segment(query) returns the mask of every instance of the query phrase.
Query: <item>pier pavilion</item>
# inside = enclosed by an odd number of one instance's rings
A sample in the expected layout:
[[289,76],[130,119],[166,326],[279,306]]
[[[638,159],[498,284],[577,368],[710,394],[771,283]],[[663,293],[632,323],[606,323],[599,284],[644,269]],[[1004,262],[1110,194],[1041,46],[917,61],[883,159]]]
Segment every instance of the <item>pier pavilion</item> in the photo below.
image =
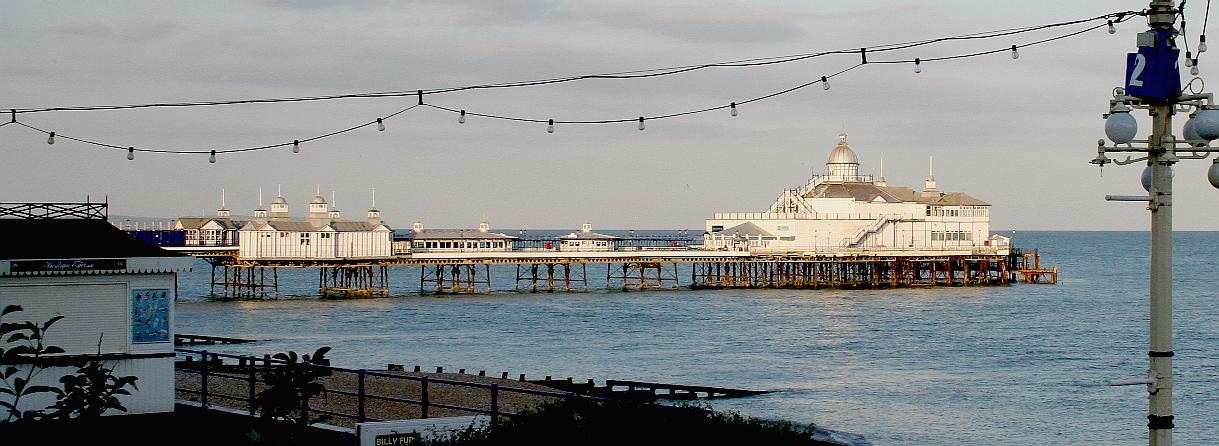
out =
[[803,253],[847,253],[863,249],[902,253],[908,255],[956,253],[988,253],[1006,255],[1010,246],[1008,238],[990,235],[990,204],[965,193],[940,191],[933,171],[929,173],[922,190],[888,185],[883,176],[878,179],[859,173],[860,160],[842,133],[827,159],[825,174],[815,175],[802,186],[784,190],[765,212],[734,212],[716,213],[706,221],[705,248],[715,250],[747,250],[757,253],[780,254]]

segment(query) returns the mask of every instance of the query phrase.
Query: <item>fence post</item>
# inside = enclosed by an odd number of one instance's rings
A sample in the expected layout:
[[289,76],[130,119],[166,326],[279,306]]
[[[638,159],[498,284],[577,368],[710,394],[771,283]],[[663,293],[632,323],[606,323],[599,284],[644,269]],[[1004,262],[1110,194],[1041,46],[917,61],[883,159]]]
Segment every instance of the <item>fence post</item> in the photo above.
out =
[[208,382],[209,356],[208,352],[205,350],[201,352],[202,355],[200,379],[200,403],[203,408],[208,408]]
[[421,383],[421,418],[428,419],[429,403],[429,377],[423,376]]
[[255,403],[256,395],[256,362],[257,358],[252,355],[249,358],[248,380],[249,390],[248,394],[249,414],[254,417],[256,411]]
[[498,394],[499,388],[499,384],[492,384],[491,389],[491,396],[490,394],[491,402],[491,427],[493,430],[498,420],[499,412]]
[[359,423],[366,421],[365,412],[365,385],[366,373],[365,369],[358,369],[358,393],[357,397],[358,415],[357,419]]

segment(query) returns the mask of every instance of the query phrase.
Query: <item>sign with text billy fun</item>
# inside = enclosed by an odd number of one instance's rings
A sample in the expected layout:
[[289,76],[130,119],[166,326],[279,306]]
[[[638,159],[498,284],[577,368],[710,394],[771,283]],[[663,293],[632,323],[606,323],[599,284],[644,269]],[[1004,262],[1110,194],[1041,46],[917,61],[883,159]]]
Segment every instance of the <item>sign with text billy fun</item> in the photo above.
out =
[[1157,30],[1142,33],[1138,36],[1139,52],[1127,54],[1125,86],[1127,94],[1144,99],[1155,101],[1162,101],[1178,97],[1181,91],[1181,85],[1178,61],[1180,50],[1174,47],[1172,39],[1173,30]]

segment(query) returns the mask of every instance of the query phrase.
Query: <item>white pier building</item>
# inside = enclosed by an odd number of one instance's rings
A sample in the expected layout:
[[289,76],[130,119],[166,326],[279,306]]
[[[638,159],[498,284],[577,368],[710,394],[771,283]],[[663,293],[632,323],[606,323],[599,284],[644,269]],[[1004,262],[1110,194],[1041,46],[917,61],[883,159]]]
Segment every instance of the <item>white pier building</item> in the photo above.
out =
[[319,260],[392,258],[392,230],[381,221],[380,213],[374,205],[367,213],[367,220],[343,220],[337,208],[332,209],[320,193],[309,202],[309,213],[305,220],[290,219],[287,200],[281,195],[273,199],[270,215],[261,205],[255,210],[253,219],[239,230],[239,259],[286,259]]
[[805,185],[784,191],[765,212],[716,213],[706,221],[705,250],[746,250],[757,253],[799,253],[836,254],[892,252],[896,255],[918,255],[933,252],[952,254],[1006,254],[1010,247],[1008,238],[990,235],[990,204],[962,192],[941,192],[932,171],[920,192],[908,187],[889,186],[884,179],[874,180],[872,176],[859,174],[859,159],[847,142],[844,132],[826,162],[826,174],[813,176]]

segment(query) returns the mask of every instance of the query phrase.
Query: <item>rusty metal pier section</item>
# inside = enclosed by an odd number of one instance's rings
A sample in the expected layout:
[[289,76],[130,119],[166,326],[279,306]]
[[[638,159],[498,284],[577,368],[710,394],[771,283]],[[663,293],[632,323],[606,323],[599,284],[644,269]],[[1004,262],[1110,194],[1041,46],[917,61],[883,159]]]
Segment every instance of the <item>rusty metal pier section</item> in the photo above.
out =
[[[760,255],[743,252],[687,251],[533,253],[462,253],[355,260],[292,260],[240,259],[233,255],[214,252],[193,254],[212,264],[212,296],[220,298],[257,299],[279,298],[279,268],[313,268],[318,270],[318,289],[323,297],[353,298],[389,296],[389,278],[392,267],[421,267],[418,292],[425,294],[474,294],[495,291],[542,292],[588,291],[591,285],[589,269],[604,269],[604,288],[614,290],[752,288],[842,288],[846,289],[954,286],[998,286],[1016,283],[1057,284],[1058,269],[1041,268],[1039,252],[1013,249],[1007,254],[907,255]],[[493,289],[492,266],[515,266],[514,280],[510,288]]]

